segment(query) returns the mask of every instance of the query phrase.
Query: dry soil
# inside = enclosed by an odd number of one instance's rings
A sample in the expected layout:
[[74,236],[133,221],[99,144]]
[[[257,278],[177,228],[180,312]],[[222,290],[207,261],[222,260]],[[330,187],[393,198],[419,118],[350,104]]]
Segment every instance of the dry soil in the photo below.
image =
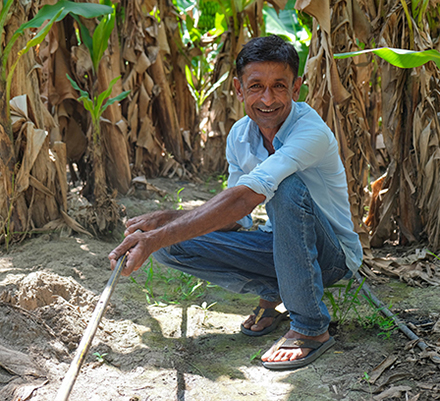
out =
[[[239,332],[240,323],[258,302],[255,296],[233,294],[168,269],[154,262],[150,262],[130,278],[121,277],[70,397],[71,401],[147,401],[171,400],[202,401],[245,401],[395,400],[432,400],[440,398],[440,365],[433,362],[428,352],[423,353],[398,330],[379,336],[384,330],[378,327],[378,312],[362,304],[359,308],[361,315],[376,324],[372,329],[360,324],[353,314],[342,324],[332,324],[331,332],[337,341],[337,345],[311,365],[295,371],[274,372],[263,368],[258,356],[289,328],[286,321],[274,332],[264,337],[249,338]],[[119,230],[103,240],[76,233],[46,233],[13,245],[8,252],[0,252],[0,401],[21,400],[46,401],[54,399],[101,293],[111,275],[107,255],[122,239]],[[439,287],[414,288],[394,280],[383,283],[370,283],[377,295],[428,343],[438,346],[439,336],[435,324],[440,319]],[[164,207],[176,207],[178,203],[189,209],[201,204],[221,189],[218,181],[201,184],[159,179],[150,182],[168,193],[167,197],[139,188],[129,197],[119,199],[129,217]],[[178,202],[177,190],[185,188],[179,195],[183,200]],[[264,214],[259,209],[256,217],[264,219]]]

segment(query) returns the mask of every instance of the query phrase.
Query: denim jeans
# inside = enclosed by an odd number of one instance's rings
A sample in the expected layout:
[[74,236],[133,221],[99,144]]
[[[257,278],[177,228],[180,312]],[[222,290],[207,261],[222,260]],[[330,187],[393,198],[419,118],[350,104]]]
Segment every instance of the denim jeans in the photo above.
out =
[[290,314],[291,329],[304,335],[315,336],[322,334],[329,328],[330,316],[322,299],[325,287],[333,284],[345,276],[348,271],[345,262],[345,256],[337,238],[327,219],[311,197],[307,187],[297,175],[293,174],[282,181],[274,196],[265,206],[272,225],[273,232],[254,231],[222,232],[218,231],[161,249],[153,254],[157,261],[210,282],[237,293],[253,293],[268,301],[282,301]]

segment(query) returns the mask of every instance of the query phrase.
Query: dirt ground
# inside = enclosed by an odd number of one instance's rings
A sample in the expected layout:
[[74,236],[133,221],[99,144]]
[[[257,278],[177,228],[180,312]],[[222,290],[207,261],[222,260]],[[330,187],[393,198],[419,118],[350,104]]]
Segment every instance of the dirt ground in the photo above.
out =
[[[233,294],[150,261],[146,266],[130,278],[121,277],[69,399],[73,401],[158,401],[183,400],[187,401],[230,400],[262,401],[381,400],[440,400],[440,364],[436,364],[431,352],[422,352],[398,330],[387,330],[379,326],[378,311],[363,304],[357,307],[365,322],[361,325],[355,315],[350,314],[343,324],[331,324],[331,334],[338,340],[335,346],[310,366],[294,371],[273,372],[263,368],[258,356],[288,329],[288,322],[283,322],[275,332],[263,337],[250,338],[239,332],[240,323],[258,303],[255,296]],[[46,233],[13,245],[8,253],[0,253],[0,401],[21,400],[46,401],[54,399],[101,293],[111,275],[107,255],[121,240],[121,234],[116,230],[105,240],[74,233]],[[397,280],[387,278],[382,283],[368,281],[376,295],[415,332],[434,348],[440,345],[440,290],[438,286],[411,287]],[[119,199],[129,217],[160,208],[182,206],[188,209],[201,204],[221,189],[219,180],[198,184],[158,178],[149,182],[168,194],[144,190],[141,186],[129,197]],[[432,269],[440,269],[440,264],[433,262]],[[393,256],[394,248],[389,248],[386,252]],[[374,327],[366,327],[368,319]]]

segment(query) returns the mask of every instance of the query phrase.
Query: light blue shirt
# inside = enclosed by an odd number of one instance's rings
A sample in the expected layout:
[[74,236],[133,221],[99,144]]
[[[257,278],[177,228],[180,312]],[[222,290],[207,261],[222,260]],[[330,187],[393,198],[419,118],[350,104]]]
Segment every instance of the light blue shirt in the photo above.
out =
[[[228,136],[226,154],[229,165],[228,187],[243,185],[266,197],[265,204],[273,197],[280,183],[287,177],[294,173],[298,174],[308,188],[313,199],[328,219],[345,253],[347,266],[352,272],[356,272],[362,261],[363,254],[358,235],[353,231],[345,171],[338,152],[338,144],[332,132],[315,110],[305,103],[296,103],[292,101],[292,109],[289,115],[275,136],[273,143],[275,153],[270,155],[264,146],[262,136],[256,123],[248,117],[244,117],[235,123]],[[237,222],[245,228],[250,228],[253,220],[249,214]],[[259,227],[265,231],[271,231],[271,224],[269,220],[265,226]]]

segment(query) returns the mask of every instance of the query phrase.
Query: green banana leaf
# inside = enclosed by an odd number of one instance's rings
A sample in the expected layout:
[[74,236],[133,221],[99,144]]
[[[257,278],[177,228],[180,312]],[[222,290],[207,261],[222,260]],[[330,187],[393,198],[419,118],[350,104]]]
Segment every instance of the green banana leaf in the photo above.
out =
[[299,41],[304,42],[310,41],[311,37],[311,33],[309,29],[301,24],[297,16],[297,13],[295,9],[295,1],[289,0],[284,9],[279,11],[279,13],[272,7],[266,4],[263,8],[263,12],[266,28],[266,33],[280,35],[288,38],[293,42]]
[[109,98],[105,104],[103,105],[104,100],[110,96],[114,85],[121,77],[119,76],[113,79],[109,84],[108,88],[102,92],[101,93],[98,97],[97,102],[96,100],[95,110],[100,116],[104,112],[106,108],[115,102],[118,101],[122,100],[130,94],[130,91],[125,91],[113,98]]
[[90,98],[89,93],[81,89],[75,81],[67,74],[66,75],[66,76],[70,82],[73,88],[77,90],[80,94],[81,96],[76,100],[81,101],[82,101],[85,109],[89,111],[92,115],[93,119],[95,117],[94,114],[94,105],[91,99]]
[[78,16],[73,14],[74,18],[78,24],[82,41],[88,49],[92,62],[94,72],[96,73],[101,59],[108,46],[108,41],[114,27],[116,15],[115,11],[112,7],[112,12],[103,17],[96,28],[92,37],[87,27],[83,24]]
[[34,18],[26,23],[20,26],[18,30],[21,34],[26,28],[37,28],[41,26],[45,20],[50,19],[57,14],[60,9],[64,8],[63,12],[60,15],[57,20],[58,21],[62,20],[68,13],[70,13],[82,16],[86,18],[92,18],[107,14],[111,14],[113,11],[112,7],[105,5],[90,3],[77,3],[66,0],[61,0],[52,5],[47,5],[43,6]]
[[46,25],[43,29],[41,29],[32,39],[27,42],[25,47],[23,49],[18,52],[19,58],[20,57],[25,54],[33,47],[38,45],[42,43],[46,36],[49,32],[56,20],[59,16],[62,13],[63,9],[60,9]]
[[[105,14],[113,13],[113,8],[109,6],[89,3],[77,3],[65,0],[62,0],[53,5],[46,5],[42,7],[35,17],[26,23],[22,24],[14,33],[12,37],[7,44],[2,55],[0,51],[0,56],[2,56],[3,70],[5,68],[9,54],[15,42],[23,33],[26,28],[38,28],[42,26],[45,21],[54,19],[54,22],[62,20],[68,13],[72,13],[72,15],[80,15],[87,18],[93,18]],[[0,13],[0,32],[1,32],[8,11],[14,0],[9,0]]]
[[440,67],[440,52],[434,49],[422,51],[414,51],[402,49],[384,48],[378,48],[376,49],[371,49],[352,52],[334,54],[334,58],[341,59],[355,56],[367,53],[373,53],[395,66],[402,68],[413,68],[418,67],[430,61],[434,61],[439,69]]
[[174,0],[173,2],[177,7],[180,12],[185,12],[192,8],[196,2],[192,0]]
[[93,44],[93,52],[91,52],[92,60],[94,68],[95,73],[97,73],[99,63],[105,51],[108,47],[108,41],[110,37],[114,27],[116,14],[114,9],[112,9],[112,13],[110,13],[102,18],[102,19],[96,28],[93,34],[92,40]]
[[102,112],[104,112],[105,111],[107,107],[116,102],[119,102],[126,98],[130,93],[130,91],[125,91],[123,92],[122,92],[118,95],[112,98],[108,99],[102,108]]
[[4,27],[4,26],[9,10],[13,3],[13,0],[7,0],[9,1],[2,3],[5,5],[1,8],[0,15],[0,32],[2,32]]
[[75,19],[78,24],[80,31],[80,36],[82,41],[89,51],[91,57],[92,59],[93,49],[93,40],[87,27],[82,23],[80,18],[76,15],[72,14],[73,18]]
[[203,95],[202,96],[200,100],[201,104],[200,102],[201,106],[207,98],[227,79],[229,75],[229,71],[228,71],[222,75],[217,82],[214,83],[207,92]]

